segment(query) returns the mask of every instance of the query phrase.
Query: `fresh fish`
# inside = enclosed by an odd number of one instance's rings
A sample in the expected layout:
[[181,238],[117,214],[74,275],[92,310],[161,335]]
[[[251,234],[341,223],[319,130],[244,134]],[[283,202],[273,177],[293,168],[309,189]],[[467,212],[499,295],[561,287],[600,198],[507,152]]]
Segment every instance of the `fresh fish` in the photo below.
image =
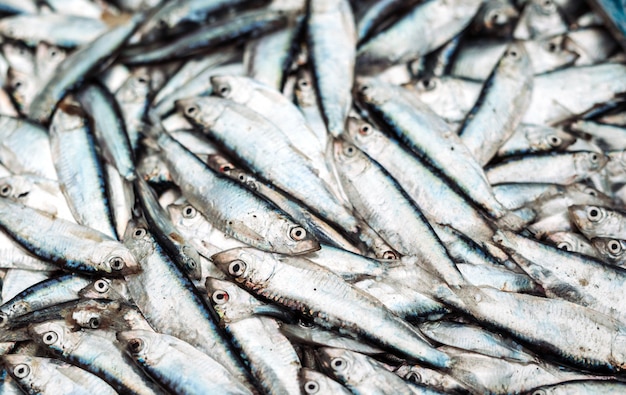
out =
[[104,395],[114,395],[118,393],[108,384],[96,376],[76,366],[61,362],[55,359],[43,358],[25,355],[9,354],[2,357],[11,375],[26,393],[31,394],[51,395],[63,393],[77,395],[86,395],[96,393]]
[[384,84],[372,78],[363,78],[357,81],[358,96],[371,115],[381,122],[384,126],[401,139],[414,153],[439,171],[474,202],[487,211],[490,216],[507,226],[514,228],[521,226],[521,219],[510,213],[496,200],[481,167],[457,135],[451,131],[448,125],[425,105],[414,98],[409,98],[396,88]]
[[464,394],[469,393],[468,389],[462,384],[449,375],[438,371],[422,367],[418,365],[403,365],[393,372],[409,382],[438,390],[445,393],[454,394]]
[[97,230],[113,238],[117,238],[111,215],[111,210],[108,204],[107,193],[104,180],[104,170],[96,152],[96,147],[84,116],[81,109],[73,105],[69,98],[64,100],[62,105],[55,112],[50,125],[50,141],[53,158],[63,193],[65,197],[77,223]]
[[569,232],[557,232],[547,235],[546,240],[553,245],[562,250],[567,251],[575,252],[595,258],[602,259],[600,255],[592,243],[583,236],[577,233]]
[[[379,234],[396,250],[403,255],[418,256],[420,264],[425,264],[427,270],[431,270],[435,272],[449,284],[454,285],[462,284],[464,280],[448,255],[445,248],[422,213],[405,197],[392,178],[377,164],[370,159],[353,145],[339,140],[335,142],[334,153],[341,180],[351,201],[359,213],[372,228]],[[413,242],[420,239],[419,245]]]
[[465,264],[456,263],[457,268],[468,283],[472,284],[478,287],[489,287],[508,292],[526,293],[537,294],[541,294],[543,290],[527,275],[513,272],[500,265],[496,266]]
[[117,241],[91,228],[83,226],[61,219],[55,219],[40,211],[10,201],[5,198],[0,198],[0,228],[23,247],[36,256],[68,270],[94,274],[98,273],[111,276],[117,276],[135,272],[140,270],[134,257],[127,248]]
[[50,321],[43,323],[30,325],[29,331],[34,341],[43,346],[53,351],[55,355],[96,375],[105,381],[119,392],[142,394],[164,394],[156,385],[144,376],[140,369],[124,359],[122,350],[115,344],[107,337],[88,331],[72,331],[70,327],[59,321]]
[[191,282],[171,259],[148,231],[144,222],[134,220],[129,223],[124,239],[125,243],[138,258],[143,270],[134,276],[125,276],[129,293],[139,309],[153,328],[160,333],[175,336],[197,348],[221,364],[241,381],[246,382],[247,373],[231,345],[225,342],[222,334],[213,320],[212,314]]
[[405,382],[398,376],[384,368],[379,362],[365,355],[347,350],[327,347],[323,347],[318,350],[318,354],[320,358],[323,368],[332,374],[338,380],[354,393],[365,394],[396,394],[411,395],[414,393],[407,382]]
[[133,181],[135,177],[135,170],[133,162],[133,154],[127,136],[123,119],[120,114],[121,112],[112,94],[99,85],[91,84],[86,87],[78,93],[77,97],[88,117],[92,119],[93,125],[93,132],[102,150],[104,158],[116,168],[122,177],[129,181]]
[[124,49],[121,55],[124,63],[129,64],[146,64],[169,61],[187,57],[211,50],[218,46],[234,41],[240,41],[278,29],[286,24],[286,17],[279,12],[261,11],[252,11],[247,14],[233,18],[222,20],[214,24],[202,27],[165,43],[150,47],[141,44]]
[[138,178],[135,183],[137,191],[137,198],[141,205],[143,214],[155,237],[163,248],[165,248],[175,262],[191,279],[200,280],[202,277],[199,254],[187,239],[178,232],[170,220],[168,213],[161,207],[156,196],[144,179]]
[[105,32],[67,57],[59,66],[55,75],[42,89],[34,99],[28,115],[30,119],[44,123],[48,123],[50,116],[58,102],[64,97],[68,90],[74,87],[100,64],[108,59],[130,36],[144,19],[144,14],[137,14],[128,22]]
[[482,5],[474,19],[472,27],[473,32],[482,34],[502,36],[510,36],[519,16],[519,13],[512,1],[506,0],[489,0]]
[[[624,355],[621,351],[621,344],[626,340],[624,327],[620,321],[591,309],[566,301],[522,294],[504,292],[489,288],[483,288],[479,290],[462,289],[454,291],[460,299],[455,301],[453,297],[445,296],[447,302],[455,304],[456,308],[464,310],[480,322],[507,332],[514,338],[530,346],[540,347],[542,355],[549,355],[555,359],[580,368],[598,371],[618,371],[624,368]],[[576,327],[570,326],[571,322],[577,322]]]
[[227,165],[216,166],[211,163],[216,159],[215,155],[209,159],[209,164],[214,170],[221,167],[223,173],[233,180],[240,183],[257,194],[274,204],[303,226],[308,232],[316,237],[320,242],[324,242],[344,249],[356,253],[362,253],[353,244],[331,226],[308,209],[276,190],[267,185],[250,174],[229,164]]
[[[418,331],[380,305],[376,299],[353,287],[331,272],[307,260],[295,258],[287,259],[249,248],[231,249],[215,255],[211,258],[219,268],[248,290],[309,316],[314,316],[315,322],[325,327],[339,327],[361,335],[380,347],[387,348],[437,367],[446,367],[449,361],[446,355],[436,350],[426,342]],[[332,309],[328,309],[327,297],[333,300]],[[291,279],[284,282],[283,278]]]
[[585,151],[577,152],[523,155],[507,159],[486,168],[485,173],[490,183],[495,185],[499,184],[516,182],[521,183],[546,183],[564,185],[568,185],[582,181],[603,168],[607,162],[608,158],[600,153]]
[[591,205],[574,205],[569,208],[569,213],[572,220],[580,231],[589,239],[601,237],[606,237],[622,239],[626,239],[626,214],[619,210],[606,207],[602,207]]
[[559,128],[555,128],[538,125],[521,124],[516,129],[512,136],[501,146],[497,153],[497,157],[501,157],[551,151],[562,151],[572,144],[576,141],[575,137]]
[[522,44],[512,44],[505,52],[486,83],[476,104],[459,130],[459,134],[462,141],[472,153],[480,165],[486,165],[505,142],[512,136],[529,104],[532,90],[532,72],[529,58]]
[[357,34],[354,19],[348,0],[319,0],[308,3],[307,31],[307,44],[309,49],[314,81],[318,95],[318,100],[328,132],[336,137],[343,133],[348,115],[352,105],[352,97],[351,93],[354,76]]
[[319,245],[303,228],[290,220],[276,208],[230,180],[219,177],[198,159],[165,133],[158,133],[157,142],[161,150],[161,156],[167,164],[175,181],[191,204],[195,207],[219,229],[247,244],[277,252],[294,253],[304,253],[318,249]]
[[298,375],[300,367],[300,362],[296,353],[290,342],[280,330],[280,323],[275,319],[267,316],[255,315],[255,310],[264,306],[264,304],[236,285],[230,282],[208,277],[206,281],[207,292],[213,306],[227,332],[233,337],[235,343],[241,351],[243,358],[250,363],[252,374],[263,389],[269,394],[300,394]]
[[27,313],[65,302],[79,299],[78,292],[89,284],[89,280],[84,277],[73,274],[67,274],[48,279],[38,283],[24,290],[10,299],[4,299],[4,303],[0,307],[0,326],[6,325],[14,318]]
[[[397,63],[404,63],[428,53],[444,44],[458,34],[469,24],[481,5],[483,0],[455,0],[450,2],[426,1],[401,18],[392,25],[361,44],[358,51],[358,68],[370,71],[377,71]],[[419,41],[414,37],[422,37]]]
[[212,358],[203,353],[193,346],[173,336],[147,331],[137,331],[118,332],[118,339],[128,355],[151,377],[170,393],[193,394],[251,394],[229,371]]

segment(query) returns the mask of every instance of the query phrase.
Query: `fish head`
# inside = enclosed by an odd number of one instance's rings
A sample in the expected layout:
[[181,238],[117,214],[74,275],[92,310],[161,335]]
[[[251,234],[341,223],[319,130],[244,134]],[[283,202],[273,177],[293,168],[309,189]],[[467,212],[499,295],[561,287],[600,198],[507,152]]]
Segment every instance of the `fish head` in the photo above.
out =
[[488,30],[499,30],[509,25],[511,25],[516,21],[519,16],[517,9],[508,1],[496,0],[486,2],[483,6],[485,10],[482,16],[482,25]]
[[118,301],[92,300],[88,299],[79,303],[72,308],[67,320],[71,326],[90,329],[99,329],[110,328],[113,320],[122,311],[121,303]]
[[[299,255],[319,250],[321,246],[314,236],[303,227],[295,223],[282,214],[275,212],[273,215],[272,225],[266,227],[263,237],[268,246],[267,250],[283,254],[294,255]],[[241,231],[244,232],[246,231],[243,227],[247,226],[243,223]]]
[[209,128],[213,126],[227,106],[229,102],[228,100],[216,97],[194,97],[177,100],[175,104],[177,111],[181,114],[194,125],[203,128]]
[[626,251],[626,240],[622,240],[609,238],[592,238],[592,244],[599,252],[604,258],[612,262],[622,260]]
[[546,70],[553,70],[565,66],[574,64],[580,56],[576,50],[576,46],[570,38],[562,35],[525,42],[529,52],[533,54],[532,60],[535,71],[540,72]]
[[558,248],[565,251],[572,251],[576,252],[580,251],[581,247],[578,240],[569,232],[555,232],[547,235],[546,238],[547,240]]
[[39,361],[34,357],[28,355],[18,354],[8,354],[1,357],[7,370],[11,375],[14,378],[19,382],[23,383],[27,383],[31,382],[36,373],[39,366]]
[[608,157],[602,153],[589,151],[585,151],[581,152],[576,152],[574,155],[574,163],[575,167],[578,172],[583,174],[594,173],[600,170],[605,166],[608,161]]
[[354,86],[355,91],[358,101],[362,103],[376,105],[381,105],[392,98],[393,90],[388,88],[385,83],[373,77],[368,77],[360,76],[356,78]]
[[341,381],[349,383],[357,381],[356,377],[352,377],[356,374],[361,374],[359,367],[361,365],[355,357],[357,353],[351,352],[347,350],[343,349],[328,347],[321,347],[318,351],[318,356],[320,363],[325,371]]
[[172,222],[177,227],[181,226],[185,229],[199,231],[199,228],[204,222],[201,215],[194,206],[186,202],[184,203],[176,203],[168,205],[168,211],[172,220]]
[[142,262],[155,251],[155,242],[148,230],[148,226],[143,220],[135,219],[131,219],[128,224],[123,238],[124,244],[136,259],[136,262]]
[[327,376],[314,370],[306,368],[302,368],[300,371],[300,381],[303,394],[309,395],[334,394],[350,394],[350,392],[344,387]]
[[568,208],[569,216],[576,226],[582,232],[586,234],[591,234],[597,227],[602,225],[602,223],[606,222],[609,216],[606,208],[593,205],[573,205]]
[[112,240],[105,240],[98,244],[91,257],[93,264],[101,270],[112,275],[121,276],[136,273],[140,271],[140,267],[138,261],[128,248],[119,242]]
[[370,162],[366,157],[364,153],[351,143],[340,139],[335,139],[333,142],[333,154],[337,164],[342,170],[341,172],[351,176],[357,175],[369,168]]
[[576,202],[580,205],[582,204],[604,206],[609,207],[613,205],[612,198],[594,188],[581,183],[575,183],[564,187],[565,193],[571,196],[571,200]]
[[295,86],[294,91],[299,107],[306,107],[317,106],[317,99],[315,93],[312,76],[310,71],[302,69],[298,73],[297,78]]
[[255,288],[262,288],[272,277],[276,269],[280,264],[273,254],[250,247],[242,247],[227,250],[213,255],[211,258],[214,264],[230,278],[239,284],[243,284],[246,289]]
[[81,336],[81,332],[72,332],[71,328],[63,321],[49,321],[44,323],[31,324],[28,328],[28,333],[35,342],[51,349],[60,354],[67,355],[77,346],[80,341]]
[[520,78],[520,73],[526,72],[527,74],[531,72],[531,65],[529,56],[523,43],[519,42],[513,42],[508,47],[503,54],[499,62],[498,69],[499,73],[504,73],[511,78]]
[[118,332],[116,336],[121,348],[136,361],[143,365],[156,363],[167,354],[167,346],[164,345],[161,337],[157,334],[151,331],[143,330],[132,330],[126,331]]
[[118,90],[115,95],[117,100],[124,103],[141,103],[146,101],[151,89],[152,78],[150,71],[147,67],[139,67],[134,69],[131,74]]
[[254,314],[254,307],[261,306],[262,303],[232,282],[211,277],[207,277],[205,284],[206,290],[214,309],[223,321],[227,322],[231,322],[248,317]]
[[[196,280],[202,280],[202,268],[200,262],[200,256],[196,249],[190,245],[184,244],[181,248],[181,252],[178,257],[183,265],[183,269],[188,275],[191,279]],[[177,240],[182,240],[182,236],[178,235]]]
[[126,287],[126,282],[122,280],[118,279],[99,278],[94,280],[88,285],[79,291],[79,297],[84,298],[102,299],[111,300],[127,300],[128,291]]
[[360,148],[366,147],[367,152],[371,153],[382,149],[386,146],[384,144],[385,136],[371,124],[358,118],[350,117],[348,120],[347,134],[343,136],[351,143]]
[[254,89],[254,83],[249,79],[241,76],[225,75],[215,75],[210,78],[212,89],[214,94],[222,98],[232,100],[238,103],[246,103],[251,99]]

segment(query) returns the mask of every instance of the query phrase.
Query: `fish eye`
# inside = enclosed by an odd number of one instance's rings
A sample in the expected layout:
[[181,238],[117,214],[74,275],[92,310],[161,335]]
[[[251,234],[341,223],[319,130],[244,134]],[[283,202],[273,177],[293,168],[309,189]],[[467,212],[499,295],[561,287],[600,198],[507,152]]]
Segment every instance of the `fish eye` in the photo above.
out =
[[389,250],[383,253],[382,256],[383,259],[395,260],[399,259],[398,255],[394,252]]
[[557,244],[557,248],[561,249],[562,250],[568,251],[572,251],[572,249],[570,243],[566,242],[561,242]]
[[193,206],[189,205],[185,207],[184,207],[182,211],[182,214],[184,218],[192,218],[196,216],[197,211]]
[[436,80],[434,79],[425,79],[423,80],[422,81],[422,86],[423,86],[425,90],[430,91],[434,90],[436,88],[437,84]]
[[107,292],[109,288],[109,284],[105,280],[101,279],[99,280],[98,280],[94,283],[94,287],[97,292],[102,293]]
[[189,258],[186,263],[186,266],[191,270],[195,270],[197,267],[197,262],[196,264],[195,260]]
[[518,58],[519,56],[518,52],[516,50],[512,49],[506,52],[506,55],[514,59]]
[[0,327],[1,327],[7,324],[9,320],[7,315],[3,313],[0,313]]
[[192,105],[185,108],[185,114],[189,116],[193,116],[197,111],[198,110],[197,106]]
[[219,91],[220,95],[224,96],[228,94],[230,91],[230,87],[226,85],[222,85],[219,89]]
[[308,88],[309,86],[309,84],[307,80],[306,79],[302,79],[298,81],[298,85],[301,87]]
[[144,348],[144,343],[141,339],[135,338],[129,340],[128,345],[127,347],[130,352],[134,354],[141,352]]
[[140,84],[145,84],[147,83],[147,79],[143,77],[138,77],[137,80]]
[[505,14],[496,11],[491,15],[490,20],[493,24],[500,25],[502,25],[506,23],[508,18],[507,18]]
[[539,390],[535,390],[532,394],[533,395],[547,395],[547,394],[544,390],[540,389]]
[[123,269],[125,265],[125,263],[123,259],[119,257],[115,256],[109,259],[109,263],[111,267],[111,269],[118,271]]
[[359,134],[364,135],[368,135],[371,133],[372,129],[372,127],[368,124],[363,124],[359,129]]
[[339,357],[338,357],[331,360],[331,366],[334,370],[341,371],[345,370],[347,367],[347,363],[343,358]]
[[289,233],[290,238],[291,238],[295,241],[299,241],[303,240],[306,236],[307,234],[305,229],[301,227],[298,226],[291,229]]
[[235,277],[239,277],[243,275],[246,269],[246,263],[240,260],[234,260],[234,261],[230,263],[228,270],[229,274]]
[[590,206],[592,207],[588,207],[586,211],[587,217],[590,221],[595,222],[599,221],[601,217],[601,213],[600,209],[594,206]]
[[157,24],[159,28],[163,28],[167,27],[167,23],[166,20],[162,19],[159,19],[157,22]]
[[138,227],[140,228],[136,228],[136,229],[133,233],[133,238],[138,239],[140,239],[144,237],[147,233],[146,229],[144,228]]
[[356,153],[357,152],[355,147],[354,146],[350,144],[346,144],[343,149],[342,152],[348,157],[353,157]]
[[551,136],[550,136],[548,140],[549,144],[553,147],[557,147],[561,145],[562,143],[562,139],[557,136],[553,136],[555,135]]
[[306,394],[314,394],[318,392],[320,388],[319,384],[317,382],[313,381],[307,381],[304,385],[304,390]]
[[607,246],[609,250],[612,254],[618,254],[622,252],[622,247],[620,242],[616,240],[610,240],[607,245]]
[[15,366],[13,370],[14,375],[18,378],[24,378],[28,376],[30,372],[30,367],[26,364],[22,363]]
[[548,52],[553,53],[557,51],[558,47],[556,43],[554,42],[549,42],[547,46],[547,48]]
[[369,86],[367,85],[362,85],[359,89],[360,92],[365,94],[365,92],[366,94],[368,90],[369,92]]
[[596,153],[592,153],[589,157],[591,162],[594,164],[598,163],[599,161],[599,157]]
[[229,299],[229,294],[225,291],[221,290],[217,290],[212,294],[212,298],[213,302],[219,305],[226,303]]
[[101,323],[100,319],[96,317],[93,317],[89,319],[88,324],[89,328],[94,329],[95,329],[99,328]]
[[598,195],[597,191],[591,188],[585,188],[585,192],[591,196],[598,196]]
[[422,381],[421,375],[419,373],[411,371],[405,377],[405,379],[411,382],[418,384],[420,384]]
[[12,188],[9,184],[3,184],[0,188],[0,195],[4,197],[6,197],[10,195]]
[[50,331],[44,334],[42,338],[44,344],[48,345],[52,345],[53,344],[58,340],[58,336],[56,332]]

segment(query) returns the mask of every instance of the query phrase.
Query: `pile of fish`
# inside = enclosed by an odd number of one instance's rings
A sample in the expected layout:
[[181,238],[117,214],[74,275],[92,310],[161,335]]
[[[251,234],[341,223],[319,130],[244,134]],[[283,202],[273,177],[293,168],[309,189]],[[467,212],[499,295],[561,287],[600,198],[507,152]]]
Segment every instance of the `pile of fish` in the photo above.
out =
[[315,0],[0,0],[0,379],[0,394],[626,394],[626,133],[626,55],[620,45],[624,21],[600,0]]

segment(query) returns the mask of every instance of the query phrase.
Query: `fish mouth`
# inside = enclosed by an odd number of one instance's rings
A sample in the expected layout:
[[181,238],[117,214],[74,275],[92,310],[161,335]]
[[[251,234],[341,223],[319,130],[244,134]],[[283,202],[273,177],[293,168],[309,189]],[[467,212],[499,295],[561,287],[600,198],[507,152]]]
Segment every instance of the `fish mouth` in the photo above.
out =
[[301,255],[317,251],[321,249],[321,245],[316,239],[310,238],[311,239],[306,239],[298,242],[293,249],[290,249],[288,253],[291,255]]

